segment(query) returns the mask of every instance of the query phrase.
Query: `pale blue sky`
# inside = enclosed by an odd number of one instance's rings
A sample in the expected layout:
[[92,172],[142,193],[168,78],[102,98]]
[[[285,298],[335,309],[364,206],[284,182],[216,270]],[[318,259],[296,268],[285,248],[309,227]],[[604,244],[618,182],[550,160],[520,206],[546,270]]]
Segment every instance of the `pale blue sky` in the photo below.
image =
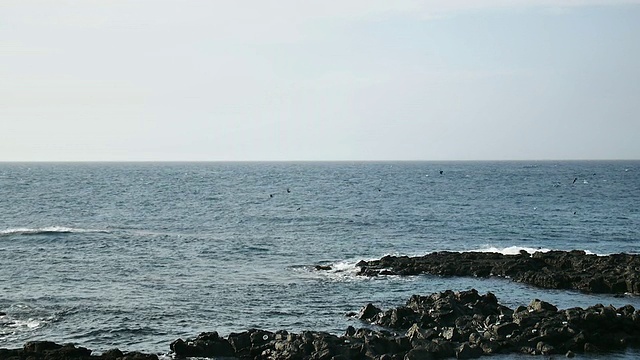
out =
[[359,0],[202,1],[134,0],[96,1],[0,0],[0,161],[245,160],[393,160],[640,159],[640,0],[505,0],[393,1]]

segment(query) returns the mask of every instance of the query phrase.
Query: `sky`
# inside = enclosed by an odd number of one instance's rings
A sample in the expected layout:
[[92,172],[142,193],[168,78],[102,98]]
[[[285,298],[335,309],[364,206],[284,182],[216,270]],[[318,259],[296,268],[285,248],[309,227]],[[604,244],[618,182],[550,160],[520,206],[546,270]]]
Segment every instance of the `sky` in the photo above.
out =
[[0,0],[0,161],[343,161],[376,160],[529,160],[640,159],[640,0],[273,0],[76,0]]

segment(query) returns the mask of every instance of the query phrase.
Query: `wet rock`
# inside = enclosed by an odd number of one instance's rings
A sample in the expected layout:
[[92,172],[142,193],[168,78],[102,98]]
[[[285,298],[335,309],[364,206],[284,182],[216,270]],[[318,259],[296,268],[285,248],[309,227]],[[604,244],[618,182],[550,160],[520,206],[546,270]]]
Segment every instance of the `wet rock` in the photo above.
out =
[[478,358],[483,355],[483,351],[479,348],[473,346],[466,342],[456,349],[455,354],[457,359],[473,359]]
[[603,351],[597,346],[591,343],[585,343],[584,346],[584,352],[587,353],[599,353]]
[[555,353],[555,349],[553,346],[541,341],[537,343],[536,348],[537,352],[544,355],[549,355]]
[[70,344],[61,345],[50,341],[33,341],[25,344],[22,349],[0,349],[0,359],[14,360],[158,360],[157,355],[138,352],[132,352],[124,353],[117,349],[110,350],[100,355],[92,355],[92,350]]
[[106,360],[113,360],[118,359],[123,357],[124,355],[122,351],[118,349],[112,349],[107,351],[102,354],[102,358]]
[[17,360],[22,359],[23,350],[21,349],[0,349],[0,359],[15,360],[13,359]]
[[350,337],[354,336],[356,332],[356,329],[352,326],[348,326],[345,332],[345,336]]
[[123,354],[123,356],[116,359],[119,360],[158,360],[158,356],[154,354],[148,354],[140,352],[130,352]]
[[77,347],[71,344],[66,344],[60,348],[52,351],[48,354],[50,357],[59,358],[71,359],[76,358],[78,359],[87,358],[91,355],[92,352],[93,351],[83,347]]
[[554,312],[558,311],[557,307],[549,303],[542,301],[538,299],[535,299],[529,304],[528,309],[531,311],[550,311]]
[[492,330],[497,336],[499,338],[503,339],[512,336],[514,332],[520,329],[519,325],[515,323],[511,322],[507,322],[505,323],[497,324],[492,326]]
[[[533,300],[527,307],[521,306],[514,310],[501,305],[493,294],[480,295],[474,290],[463,292],[446,291],[425,296],[413,295],[402,308],[412,310],[403,316],[410,319],[421,319],[408,326],[392,326],[383,314],[389,314],[390,310],[379,313],[371,319],[366,321],[398,330],[403,330],[413,348],[425,348],[436,355],[435,344],[444,342],[464,356],[477,356],[481,353],[486,354],[517,352],[528,354],[554,354],[572,352],[589,352],[614,350],[640,344],[640,312],[629,305],[618,308],[598,304],[586,309],[574,308],[559,311],[556,306],[538,299]],[[437,358],[448,357],[438,353]],[[453,351],[449,351],[449,356],[453,356]],[[400,321],[393,324],[404,324]]]
[[236,353],[239,354],[246,352],[250,349],[251,345],[251,340],[249,332],[244,332],[240,333],[232,333],[228,335],[228,340],[231,345]]
[[357,262],[356,266],[360,267],[359,276],[377,276],[383,273],[392,273],[406,276],[410,275],[429,274],[447,276],[468,276],[479,277],[498,276],[540,287],[558,289],[574,289],[592,293],[607,293],[620,294],[627,293],[640,294],[640,276],[636,269],[640,269],[640,254],[616,254],[605,256],[598,256],[580,251],[551,251],[545,253],[537,252],[533,254],[523,253],[515,255],[505,255],[497,253],[477,253],[437,252],[418,257],[396,256],[386,256],[378,260]]
[[415,316],[415,312],[411,309],[407,307],[398,307],[384,312],[376,308],[377,314],[372,318],[372,322],[386,327],[393,328],[405,328],[410,327],[414,323],[422,320]]
[[[454,292],[449,290],[424,296],[414,295],[402,306],[384,311],[371,304],[364,307],[360,317],[363,322],[379,325],[385,328],[367,326],[357,329],[350,325],[343,336],[314,331],[304,331],[298,334],[281,331],[273,332],[257,329],[231,334],[224,338],[214,331],[202,333],[194,339],[178,339],[170,344],[173,358],[218,358],[290,360],[346,360],[350,359],[367,360],[438,359],[452,358],[469,359],[484,355],[517,353],[539,355],[565,354],[568,358],[578,353],[601,353],[640,345],[640,311],[629,305],[618,308],[597,304],[586,309],[578,308],[559,310],[551,304],[535,298],[528,306],[520,306],[514,310],[500,304],[496,296],[490,293],[483,295],[473,290]],[[0,359],[33,360],[157,360],[157,355],[134,352],[125,353],[117,349],[110,350],[101,355],[91,355],[91,350],[73,345],[61,345],[46,341],[27,342],[22,349],[0,349]]]
[[183,339],[179,338],[174,341],[170,344],[170,347],[171,351],[179,356],[198,356],[195,354],[191,355],[189,352],[191,348],[187,344]]
[[500,353],[503,347],[503,343],[498,342],[494,341],[490,341],[488,342],[483,342],[478,345],[482,350],[485,355],[490,355]]
[[435,359],[435,358],[434,354],[427,349],[425,348],[420,347],[412,349],[411,350],[407,352],[403,358],[405,360],[430,360]]
[[421,328],[418,324],[414,324],[406,333],[406,337],[411,341],[422,340],[429,340],[437,335],[437,333],[434,329],[430,328],[426,329]]
[[445,339],[451,341],[459,341],[463,336],[458,328],[454,327],[444,327],[441,332],[440,336]]
[[184,341],[182,339],[178,339],[170,344],[170,348],[175,355],[179,357],[227,357],[235,355],[235,351],[229,341],[220,337],[217,332],[205,332],[207,333],[202,333],[192,340]]
[[31,341],[33,342],[28,342],[24,344],[23,349],[25,353],[45,353],[43,352],[48,351],[57,350],[63,346],[50,341]]
[[439,358],[444,358],[453,357],[455,354],[454,345],[450,342],[441,338],[435,338],[429,343],[427,347]]
[[375,358],[378,356],[394,352],[392,348],[393,346],[391,340],[383,336],[377,336],[377,333],[376,336],[365,337],[365,355],[370,358]]
[[360,319],[365,320],[372,319],[377,315],[383,311],[373,305],[374,304],[369,303],[361,309],[357,316]]

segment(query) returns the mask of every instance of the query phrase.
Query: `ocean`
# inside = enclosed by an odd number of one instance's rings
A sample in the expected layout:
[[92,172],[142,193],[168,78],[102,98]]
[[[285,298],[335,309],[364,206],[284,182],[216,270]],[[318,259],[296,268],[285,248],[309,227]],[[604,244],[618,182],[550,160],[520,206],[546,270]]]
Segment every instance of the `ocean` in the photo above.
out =
[[[214,330],[223,335],[255,328],[290,331],[319,330],[342,335],[348,326],[365,327],[359,320],[344,315],[371,302],[384,309],[401,305],[413,294],[425,295],[447,289],[491,291],[507,306],[525,305],[537,297],[563,308],[604,304],[640,306],[640,297],[584,294],[578,292],[540,289],[502,279],[448,278],[433,276],[363,278],[355,276],[357,261],[391,255],[421,255],[438,250],[507,252],[581,249],[597,254],[640,253],[640,161],[542,161],[538,162],[441,162],[87,163],[0,163],[0,313],[0,348],[21,347],[26,341],[43,340],[78,344],[99,352],[113,348],[167,354],[170,341]],[[598,358],[632,359],[640,355],[635,349]],[[331,265],[331,271],[316,271],[315,265]]]

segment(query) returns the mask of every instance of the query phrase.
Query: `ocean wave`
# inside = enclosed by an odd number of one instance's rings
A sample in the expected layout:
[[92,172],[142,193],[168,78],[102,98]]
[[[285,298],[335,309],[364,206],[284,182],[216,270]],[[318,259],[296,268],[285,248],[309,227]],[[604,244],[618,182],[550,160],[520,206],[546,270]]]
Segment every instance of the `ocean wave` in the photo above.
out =
[[[526,251],[527,253],[532,254],[537,252],[544,253],[554,251],[553,249],[544,248],[522,247],[518,246],[500,247],[489,246],[489,247],[482,248],[468,251],[473,252],[488,252],[499,253],[505,255],[517,255],[522,251]],[[595,254],[588,250],[583,250],[587,254]],[[604,254],[596,254],[599,255],[606,255]]]
[[13,320],[5,326],[12,328],[19,328],[27,330],[34,330],[42,327],[47,324],[47,319],[34,319],[30,318],[23,320]]
[[491,246],[490,247],[480,248],[481,249],[470,250],[470,252],[486,252],[499,253],[505,255],[518,255],[521,251],[525,251],[528,253],[532,254],[536,252],[546,253],[547,252],[552,251],[552,249],[544,248],[523,247],[517,246],[501,247],[497,247]]
[[78,228],[59,226],[48,226],[50,227],[30,228],[11,228],[0,230],[0,236],[27,235],[42,235],[57,234],[80,233],[110,233],[106,230],[96,229],[90,229]]
[[[329,280],[339,282],[362,281],[372,280],[367,277],[356,276],[360,269],[356,264],[362,260],[362,258],[358,259],[352,259],[333,262],[331,263],[319,264],[311,266],[307,265],[303,266],[304,269],[311,272],[316,275]],[[368,258],[364,261],[372,261],[376,258]]]
[[46,326],[56,319],[52,318],[33,318],[19,319],[8,316],[2,316],[0,319],[0,340],[8,340],[19,337],[32,333]]

